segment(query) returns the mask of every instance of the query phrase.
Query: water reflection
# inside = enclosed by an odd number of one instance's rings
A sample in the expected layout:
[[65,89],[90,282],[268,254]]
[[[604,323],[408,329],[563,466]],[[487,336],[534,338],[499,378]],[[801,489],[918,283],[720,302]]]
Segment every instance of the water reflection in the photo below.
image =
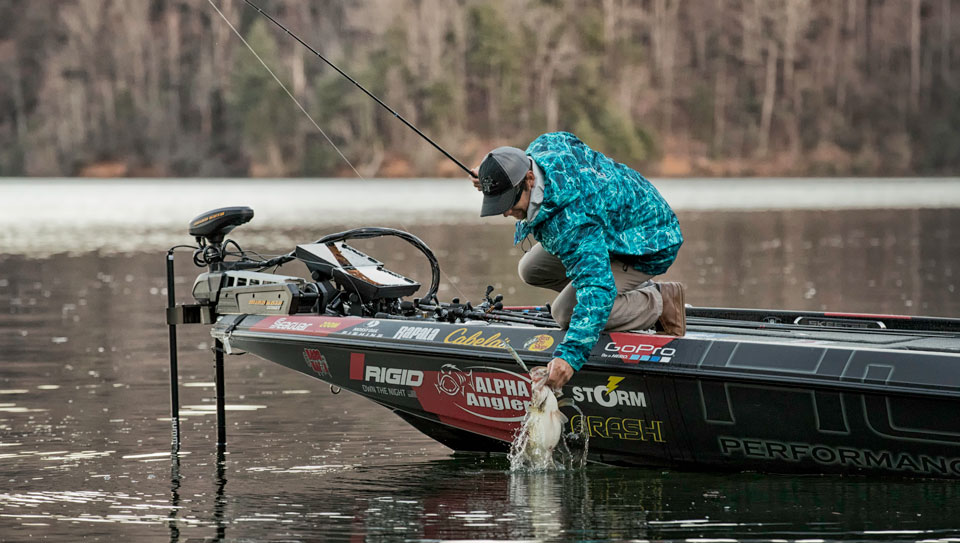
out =
[[181,484],[179,447],[176,441],[173,446],[174,450],[170,453],[170,486],[171,484],[170,510],[168,517],[169,538],[171,543],[175,543],[179,541],[180,533],[177,515],[180,508],[180,496],[179,492]]
[[227,506],[227,499],[225,492],[227,480],[226,475],[226,470],[225,443],[219,442],[217,445],[214,482],[216,488],[213,509],[213,521],[216,528],[216,541],[223,541],[225,537],[227,522],[225,517]]
[[[605,540],[626,538],[679,539],[702,537],[737,539],[821,537],[826,538],[888,538],[909,531],[934,535],[948,533],[956,525],[949,511],[929,512],[932,503],[942,508],[958,496],[953,484],[925,482],[878,482],[861,479],[767,477],[751,474],[718,476],[638,470],[619,470],[594,466],[580,473],[510,473],[505,462],[484,464],[482,470],[470,469],[476,462],[463,457],[413,465],[422,483],[415,492],[392,492],[390,486],[410,476],[389,469],[351,514],[324,513],[325,530],[337,532],[336,526],[360,528],[368,536],[432,541],[451,539],[536,540],[565,539]],[[330,507],[329,497],[306,502]]]
[[[564,503],[577,503],[576,496],[566,496],[562,494],[565,485],[557,483],[567,480],[567,473],[530,472],[523,473],[511,471],[509,478],[509,502],[511,511],[517,511],[528,517],[530,529],[534,538],[538,540],[554,539],[559,536],[562,530],[561,517],[561,508]],[[512,523],[518,519],[515,512],[510,518]],[[488,527],[496,524],[487,524]]]
[[[698,474],[590,466],[579,472],[510,474],[505,458],[456,455],[410,428],[386,410],[352,394],[331,395],[324,385],[250,356],[226,357],[227,450],[217,454],[212,339],[202,327],[180,329],[181,421],[182,450],[171,453],[164,278],[158,252],[58,254],[42,259],[0,254],[0,531],[5,539],[98,537],[105,539],[252,539],[354,541],[366,538],[393,541],[456,539],[536,540],[545,539],[939,539],[960,528],[951,514],[960,492],[954,483],[939,481],[888,481],[853,478]],[[689,284],[688,301],[697,305],[750,306],[960,316],[960,297],[955,294],[960,261],[959,210],[880,211],[737,213],[687,212],[680,217],[688,241],[669,277]],[[512,247],[509,226],[418,228],[415,233],[436,250],[444,270],[440,298],[479,299],[488,283],[516,304],[542,303],[545,292],[523,287],[515,275],[519,250]],[[427,267],[392,241],[359,240],[358,246],[406,276],[429,277]],[[238,230],[234,236],[253,250],[287,250],[293,240],[314,239],[319,232]],[[177,289],[185,299],[194,271],[185,260],[178,267]]]

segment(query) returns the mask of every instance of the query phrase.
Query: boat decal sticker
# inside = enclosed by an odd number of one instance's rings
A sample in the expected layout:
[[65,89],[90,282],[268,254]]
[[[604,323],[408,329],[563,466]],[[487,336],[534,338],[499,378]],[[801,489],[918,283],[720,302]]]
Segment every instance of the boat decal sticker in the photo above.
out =
[[449,344],[490,348],[504,348],[504,342],[499,332],[489,335],[485,335],[483,330],[479,330],[469,335],[468,327],[460,327],[451,332],[444,338],[443,342]]
[[785,442],[770,440],[723,436],[718,436],[718,444],[721,455],[729,457],[738,456],[748,459],[753,459],[792,462],[813,462],[826,466],[838,466],[912,473],[923,475],[960,475],[960,458],[952,457],[934,456],[904,452],[880,451],[860,448],[798,442]]
[[436,327],[418,326],[400,326],[400,328],[396,331],[392,337],[395,339],[409,339],[423,341],[432,341],[436,338],[440,331],[440,328]]
[[665,443],[662,430],[662,421],[630,418],[595,416],[586,416],[577,414],[570,418],[569,424],[572,432],[580,432],[583,424],[591,438],[612,439],[661,443]]
[[284,303],[282,300],[251,299],[250,299],[245,302],[245,303],[252,306],[262,306],[268,309],[279,311],[282,307]]
[[363,376],[365,363],[365,354],[361,353],[350,353],[350,361],[349,378],[352,380],[363,380]]
[[379,338],[384,336],[380,329],[381,324],[381,320],[367,320],[352,327],[346,328],[341,332],[338,332],[345,335],[367,337],[374,337]]
[[423,371],[403,368],[387,367],[366,363],[365,354],[361,353],[351,353],[349,375],[350,379],[354,381],[362,381],[361,388],[363,392],[385,396],[406,397],[415,398],[417,394],[415,389],[423,384],[425,375]]
[[627,406],[632,407],[647,407],[645,393],[620,388],[620,384],[626,378],[618,376],[609,376],[606,384],[590,387],[572,386],[572,393],[575,401],[596,404],[603,407]]
[[546,350],[553,346],[554,342],[554,338],[550,335],[546,334],[539,334],[529,339],[523,344],[523,348],[528,351],[535,351],[537,352]]
[[309,316],[282,316],[280,317],[267,317],[261,320],[251,327],[251,331],[280,333],[313,336],[326,336],[332,333],[339,332],[361,323],[367,320],[356,317],[331,317]]
[[469,421],[475,424],[479,423],[488,427],[487,436],[492,430],[496,437],[508,439],[512,432],[523,419],[530,400],[530,380],[528,376],[497,368],[484,366],[472,366],[461,369],[453,364],[444,364],[432,377],[432,386],[423,386],[417,395],[425,411],[439,415],[452,424],[462,427],[457,421]]
[[313,348],[303,348],[303,359],[312,370],[320,377],[332,377],[329,366],[325,356],[321,352],[320,350]]
[[609,342],[605,344],[600,354],[601,358],[615,358],[629,364],[636,364],[640,362],[651,362],[666,363],[671,362],[676,354],[676,349],[667,345],[676,339],[669,336],[663,336],[626,333],[611,333]]
[[448,396],[456,396],[460,395],[465,386],[469,386],[472,378],[472,370],[468,372],[464,372],[457,370],[456,366],[449,364],[445,364],[439,373],[435,386],[439,392]]

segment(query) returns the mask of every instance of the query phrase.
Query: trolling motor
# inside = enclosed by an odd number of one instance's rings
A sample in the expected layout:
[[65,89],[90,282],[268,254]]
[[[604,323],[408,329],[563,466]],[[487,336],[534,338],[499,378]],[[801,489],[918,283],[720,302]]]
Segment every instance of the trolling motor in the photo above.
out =
[[255,214],[250,207],[227,207],[205,213],[193,219],[190,223],[189,234],[195,238],[199,246],[194,255],[194,263],[199,266],[208,265],[211,271],[219,271],[224,256],[223,251],[223,243],[225,235],[237,227],[250,221]]
[[[212,319],[219,314],[293,314],[313,307],[318,297],[317,290],[307,288],[306,281],[298,277],[264,273],[250,270],[259,270],[269,266],[277,266],[294,259],[287,255],[268,260],[248,258],[247,253],[233,240],[225,239],[225,235],[237,227],[250,221],[254,215],[253,210],[247,207],[229,207],[215,210],[202,214],[191,221],[189,233],[197,240],[198,246],[194,252],[193,261],[199,267],[208,267],[208,272],[199,275],[195,281],[192,292],[202,311]],[[240,257],[234,260],[227,260],[228,256]],[[228,250],[231,245],[236,251]]]
[[[387,236],[397,236],[413,245],[426,256],[432,267],[432,280],[427,294],[421,299],[435,301],[439,283],[439,266],[433,253],[422,241],[409,233],[387,228],[366,227],[328,235],[312,243],[299,245],[290,253],[269,259],[244,251],[234,240],[224,240],[224,235],[237,226],[250,220],[253,211],[248,208],[223,208],[202,215],[191,222],[190,233],[199,241],[193,259],[196,266],[207,266],[209,271],[198,276],[193,287],[194,297],[210,316],[230,314],[277,315],[312,314],[318,315],[374,317],[378,315],[400,315],[404,310],[401,299],[414,293],[421,287],[419,283],[385,268],[384,264],[347,244],[347,240]],[[299,260],[305,264],[313,281],[299,277],[262,271],[295,260]]]
[[[178,370],[176,325],[194,323],[213,324],[216,310],[210,303],[176,305],[174,265],[174,253],[176,249],[190,246],[176,246],[168,250],[166,260],[168,306],[166,310],[166,319],[168,323],[171,390],[172,449],[175,454],[180,448],[179,404],[178,391]],[[250,221],[255,214],[250,207],[228,207],[218,209],[198,216],[191,221],[189,232],[197,241],[193,257],[194,263],[199,266],[209,266],[210,273],[220,275],[224,260],[224,236],[236,227]],[[218,448],[221,453],[226,444],[223,362],[223,344],[217,339],[214,346],[215,353],[216,410],[218,423]]]

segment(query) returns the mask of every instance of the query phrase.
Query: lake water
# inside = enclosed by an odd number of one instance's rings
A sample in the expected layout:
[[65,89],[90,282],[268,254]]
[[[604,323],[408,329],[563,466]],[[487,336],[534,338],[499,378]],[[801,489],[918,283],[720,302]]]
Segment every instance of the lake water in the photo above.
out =
[[[440,298],[480,299],[488,283],[515,305],[549,301],[548,292],[521,286],[515,272],[520,250],[511,246],[512,228],[506,220],[478,221],[471,213],[477,196],[434,182],[375,182],[356,194],[347,184],[192,182],[93,182],[0,182],[0,199],[8,210],[0,224],[0,540],[195,540],[290,541],[587,540],[808,541],[831,540],[958,540],[960,486],[950,481],[775,476],[752,473],[701,473],[592,466],[575,473],[513,474],[502,456],[457,455],[425,437],[386,410],[350,393],[332,395],[325,385],[249,355],[226,358],[228,443],[224,457],[217,455],[211,340],[205,327],[182,327],[179,333],[183,448],[178,456],[171,456],[165,299],[164,252],[171,244],[191,242],[185,231],[190,218],[218,205],[251,204],[258,217],[230,235],[245,248],[276,254],[340,228],[375,224],[408,229],[433,247],[444,271]],[[953,180],[837,182],[816,180],[796,207],[768,204],[795,189],[776,184],[768,194],[752,181],[722,181],[730,190],[670,182],[687,242],[667,277],[688,285],[687,302],[699,306],[730,306],[960,316],[960,205]],[[399,241],[375,240],[355,244],[399,273],[427,280],[427,267]],[[177,259],[179,299],[185,302],[196,273],[187,253]],[[880,208],[863,208],[853,195],[874,185],[895,195]],[[714,195],[715,211],[679,195],[686,191]],[[242,199],[232,197],[235,186],[243,187]],[[741,206],[747,192],[755,203]],[[270,192],[282,188],[287,200]]]

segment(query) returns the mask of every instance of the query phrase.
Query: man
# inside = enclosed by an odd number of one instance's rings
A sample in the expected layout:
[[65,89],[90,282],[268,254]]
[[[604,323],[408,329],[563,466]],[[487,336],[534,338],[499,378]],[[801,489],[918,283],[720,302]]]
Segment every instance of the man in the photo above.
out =
[[592,150],[571,133],[559,132],[540,135],[525,151],[512,147],[497,147],[486,156],[475,173],[474,185],[484,193],[481,216],[501,215],[517,218],[515,245],[531,234],[538,243],[522,257],[518,269],[521,279],[528,284],[560,292],[551,308],[554,319],[567,331],[548,366],[547,386],[561,388],[587,359],[602,330],[614,331],[656,327],[665,334],[679,336],[685,333],[684,290],[679,283],[654,283],[650,279],[665,272],[674,260],[683,240],[676,216],[654,186],[639,173]]

